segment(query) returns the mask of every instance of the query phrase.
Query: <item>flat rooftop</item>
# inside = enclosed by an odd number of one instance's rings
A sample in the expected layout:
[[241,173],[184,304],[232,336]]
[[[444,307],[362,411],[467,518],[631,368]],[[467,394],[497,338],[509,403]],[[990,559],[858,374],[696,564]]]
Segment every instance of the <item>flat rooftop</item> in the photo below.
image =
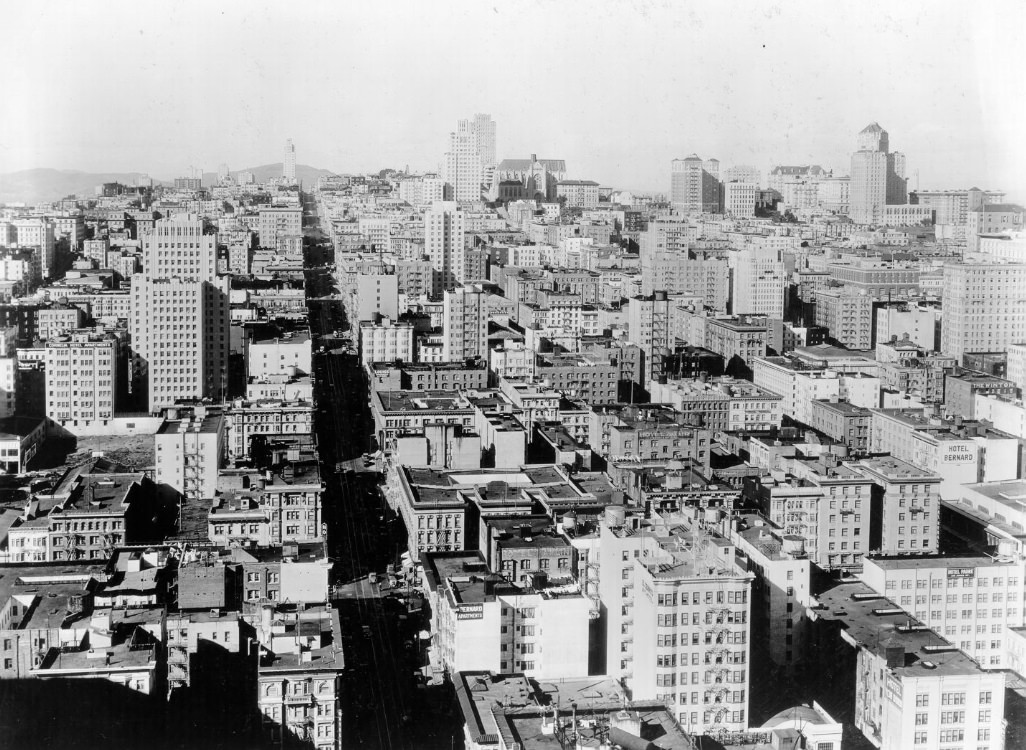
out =
[[865,560],[884,570],[926,569],[935,568],[1005,567],[1017,564],[1011,560],[1001,560],[987,556],[949,556],[941,555],[905,556],[876,556],[866,555]]
[[902,677],[932,677],[979,674],[983,672],[979,665],[946,640],[911,616],[892,601],[878,594],[864,583],[844,583],[816,596],[821,608],[813,610],[816,619],[839,622],[846,636],[860,647],[865,648],[884,658],[888,646],[902,646],[905,652],[904,665],[890,670]]
[[453,411],[462,410],[471,411],[471,406],[465,398],[455,391],[377,391],[374,396],[383,411],[389,412],[404,411]]
[[895,480],[916,479],[940,481],[940,477],[936,473],[922,469],[914,465],[891,456],[862,459],[856,466],[867,469],[887,479]]

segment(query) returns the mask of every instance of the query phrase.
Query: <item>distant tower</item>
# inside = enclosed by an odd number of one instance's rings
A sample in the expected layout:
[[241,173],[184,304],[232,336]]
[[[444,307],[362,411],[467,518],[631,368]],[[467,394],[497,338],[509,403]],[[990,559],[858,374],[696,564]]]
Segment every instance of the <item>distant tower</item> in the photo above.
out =
[[222,184],[227,183],[229,179],[230,175],[229,167],[227,163],[223,163],[219,165],[218,172],[218,182]]
[[291,139],[288,139],[285,146],[283,166],[283,177],[286,184],[296,184],[296,161],[295,148]]
[[857,224],[878,224],[884,221],[884,206],[907,203],[906,161],[902,152],[889,152],[889,137],[887,131],[874,121],[857,135],[857,151],[851,156],[850,205],[850,218]]
[[719,205],[719,161],[715,159],[703,160],[693,153],[684,159],[672,160],[670,198],[675,208],[685,213],[717,212]]

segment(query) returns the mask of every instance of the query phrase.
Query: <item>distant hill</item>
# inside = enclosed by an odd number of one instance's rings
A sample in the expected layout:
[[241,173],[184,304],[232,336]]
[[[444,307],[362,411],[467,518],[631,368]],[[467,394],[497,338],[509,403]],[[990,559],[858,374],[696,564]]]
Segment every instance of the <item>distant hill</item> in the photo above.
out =
[[[46,168],[38,168],[4,174],[0,174],[0,203],[20,202],[31,203],[56,201],[69,195],[76,195],[82,198],[93,198],[95,187],[106,182],[117,182],[133,186],[145,173],[134,172],[122,173],[95,173],[72,170],[62,170]],[[313,188],[320,176],[335,174],[331,171],[304,165],[296,165],[297,178],[308,188]],[[251,171],[259,183],[271,178],[281,177],[283,166],[281,162],[231,172],[234,176],[240,171]],[[203,174],[203,185],[216,185],[217,174],[209,172]],[[154,178],[154,184],[171,183],[171,179],[161,180]]]
[[[231,171],[230,173],[233,177],[244,171],[252,172],[257,182],[261,182],[281,177],[283,173],[283,163],[279,162],[271,164]],[[319,177],[335,174],[333,171],[312,167],[308,165],[296,164],[296,178],[308,189],[314,187]],[[217,184],[217,172],[205,172],[202,179],[204,186],[211,186]]]
[[94,173],[71,170],[61,170],[45,168],[38,168],[4,174],[0,174],[0,202],[20,202],[33,203],[55,201],[72,194],[84,197],[92,197],[96,186],[106,182],[120,182],[124,184],[133,185],[144,173],[133,172],[127,173]]

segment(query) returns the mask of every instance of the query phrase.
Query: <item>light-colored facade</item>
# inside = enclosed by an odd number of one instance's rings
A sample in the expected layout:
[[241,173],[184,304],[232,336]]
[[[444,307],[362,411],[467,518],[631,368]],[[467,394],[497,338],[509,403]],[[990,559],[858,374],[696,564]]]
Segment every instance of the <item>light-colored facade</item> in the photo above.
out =
[[464,287],[445,291],[443,303],[443,357],[445,362],[460,361],[473,357],[481,357],[487,361],[488,295],[480,285],[468,285]]
[[424,573],[432,615],[432,632],[436,633],[431,656],[434,663],[451,671],[486,670],[496,673],[520,672],[539,679],[556,679],[588,673],[588,646],[592,604],[571,577],[550,581],[520,585],[512,584],[487,571],[487,567],[476,553],[458,555],[430,554]]
[[943,296],[943,323],[941,335],[941,352],[961,358],[966,352],[984,352],[1005,351],[1011,344],[1026,341],[1026,308],[1023,304],[1023,291],[1026,287],[1026,264],[979,263],[950,264],[944,267]]
[[302,208],[291,206],[270,206],[259,209],[258,227],[259,243],[261,247],[277,248],[278,237],[302,235]]
[[[719,194],[718,163],[713,160],[704,161],[693,153],[684,159],[673,159],[671,167],[670,202],[682,212],[691,214],[716,212],[719,208]],[[709,168],[714,167],[715,175]]]
[[882,554],[934,554],[938,551],[940,519],[940,497],[938,492],[941,476],[890,456],[863,459],[855,466],[873,481],[880,506],[880,534],[879,549]]
[[[472,120],[459,120],[456,131],[450,133],[449,150],[445,153],[442,176],[449,187],[453,201],[473,202],[481,199],[482,180],[484,175],[482,155],[476,122]],[[491,131],[494,140],[494,122]]]
[[750,613],[753,576],[737,565],[732,543],[700,527],[697,517],[658,516],[650,520],[625,515],[620,508],[607,510],[601,524],[598,558],[599,592],[606,633],[606,674],[624,679],[635,698],[664,700],[681,723],[690,725],[694,731],[707,731],[715,727],[734,730],[746,727],[750,676]]
[[861,350],[870,349],[872,345],[873,323],[873,298],[843,287],[838,289],[825,288],[818,292],[815,305],[815,324],[829,328],[830,336],[846,347]]
[[118,406],[117,399],[119,387],[120,342],[114,334],[98,334],[87,331],[77,331],[65,336],[51,338],[46,345],[46,416],[58,424],[88,425],[105,424],[112,419]]
[[732,272],[731,300],[733,314],[748,314],[765,315],[774,319],[783,319],[784,294],[787,281],[785,267],[779,250],[751,247],[731,253],[729,259]]
[[737,218],[749,218],[755,216],[756,198],[759,192],[758,183],[742,181],[730,181],[724,183],[723,188],[724,197],[723,201],[725,214]]
[[362,363],[402,361],[411,363],[414,359],[413,334],[413,325],[407,322],[395,321],[388,318],[382,318],[376,322],[372,321],[361,321],[359,329],[359,344]]
[[293,185],[297,184],[296,173],[296,151],[292,139],[288,139],[284,148],[283,169],[283,180],[286,185]]
[[340,750],[342,746],[342,713],[344,662],[342,646],[342,634],[337,610],[326,607],[307,608],[297,612],[264,607],[259,634],[261,644],[257,670],[257,707],[261,717],[261,732],[271,744],[283,746],[296,741],[316,750]]
[[432,290],[436,295],[447,289],[452,289],[464,281],[465,249],[464,245],[465,227],[465,216],[463,210],[453,201],[435,202],[424,216],[424,230],[425,252],[431,263],[434,274]]
[[1003,642],[1006,629],[1025,625],[1022,582],[1026,579],[1026,571],[1022,559],[983,557],[877,557],[866,557],[861,578],[864,582],[949,640],[986,669],[1010,668]]
[[199,409],[196,413],[177,419],[167,419],[154,436],[155,454],[155,468],[154,479],[157,484],[171,487],[191,501],[213,498],[216,493],[218,472],[224,463],[226,444],[226,423],[222,414]]
[[217,275],[216,235],[205,233],[202,221],[194,216],[157,220],[153,232],[143,238],[143,272],[133,277],[130,325],[134,377],[133,386],[144,387],[148,394],[148,409],[153,412],[184,399],[220,398],[226,386],[229,340],[228,277]]
[[[817,597],[820,606],[810,612],[815,624],[830,641],[817,646],[822,662],[819,668],[828,669],[839,662],[852,665],[844,674],[832,678],[852,681],[845,688],[852,697],[855,727],[879,750],[906,750],[910,748],[988,748],[1000,750],[1004,747],[1005,674],[985,671],[956,647],[861,582],[838,585]],[[855,649],[854,658],[837,657],[843,642]]]
[[290,333],[280,337],[255,341],[248,346],[248,377],[259,378],[282,374],[295,375],[309,375],[312,371],[312,341],[308,332]]

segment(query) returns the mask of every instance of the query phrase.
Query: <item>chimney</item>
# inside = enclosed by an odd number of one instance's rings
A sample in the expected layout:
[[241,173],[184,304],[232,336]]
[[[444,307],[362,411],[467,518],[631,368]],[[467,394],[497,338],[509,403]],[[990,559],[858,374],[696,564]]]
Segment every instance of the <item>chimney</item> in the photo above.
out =
[[905,651],[904,646],[889,644],[885,646],[885,656],[888,669],[893,669],[903,667],[905,663]]

